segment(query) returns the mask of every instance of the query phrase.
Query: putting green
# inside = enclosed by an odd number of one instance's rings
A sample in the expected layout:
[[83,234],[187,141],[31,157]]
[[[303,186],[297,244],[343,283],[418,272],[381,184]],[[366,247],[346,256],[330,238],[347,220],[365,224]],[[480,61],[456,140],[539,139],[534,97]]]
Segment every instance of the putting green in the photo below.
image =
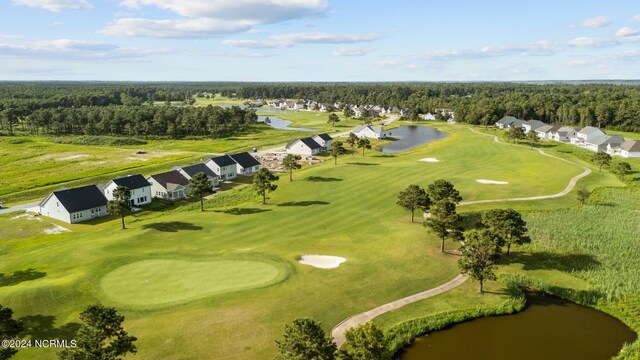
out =
[[120,267],[110,272],[103,277],[100,283],[101,290],[108,300],[124,305],[135,307],[150,307],[167,305],[189,301],[212,295],[268,285],[283,280],[282,271],[276,266],[267,262],[243,260],[226,260],[201,262],[161,259],[134,262]]

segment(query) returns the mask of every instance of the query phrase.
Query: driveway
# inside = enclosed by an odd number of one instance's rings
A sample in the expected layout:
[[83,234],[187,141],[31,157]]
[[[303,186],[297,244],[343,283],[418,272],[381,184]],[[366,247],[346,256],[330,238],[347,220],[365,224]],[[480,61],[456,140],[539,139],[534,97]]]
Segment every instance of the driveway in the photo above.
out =
[[25,211],[31,207],[35,207],[39,205],[39,202],[31,202],[33,203],[28,203],[17,205],[11,206],[7,206],[7,203],[3,205],[6,206],[1,209],[0,210],[0,214],[2,214],[19,211]]

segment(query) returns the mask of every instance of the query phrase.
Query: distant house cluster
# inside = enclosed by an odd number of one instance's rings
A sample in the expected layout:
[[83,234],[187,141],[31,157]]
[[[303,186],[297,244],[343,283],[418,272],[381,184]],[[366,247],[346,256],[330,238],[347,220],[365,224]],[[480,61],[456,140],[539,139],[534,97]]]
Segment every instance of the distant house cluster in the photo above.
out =
[[354,117],[378,117],[387,114],[394,114],[405,115],[409,113],[409,109],[401,109],[397,107],[389,107],[378,105],[357,105],[337,102],[331,103],[323,103],[312,100],[306,100],[292,101],[284,99],[280,99],[278,100],[265,101],[263,100],[255,100],[265,103],[269,106],[281,109],[292,110],[301,110],[327,112],[339,111],[345,108],[350,108],[354,113]]
[[550,125],[538,120],[521,120],[511,116],[506,116],[496,122],[496,127],[503,129],[518,127],[522,128],[524,132],[535,131],[539,138],[568,143],[580,147],[596,152],[606,152],[613,156],[618,156],[626,158],[640,158],[640,140],[625,140],[623,136],[619,135],[609,135],[597,127],[587,126],[578,130],[573,128],[560,125]]
[[153,198],[159,198],[171,201],[175,201],[187,197],[189,193],[189,180],[198,173],[205,173],[213,189],[217,190],[220,181],[232,180],[239,175],[248,176],[255,174],[262,164],[248,152],[239,153],[208,158],[205,162],[186,166],[178,166],[170,171],[151,175],[146,178],[139,174],[115,178],[105,185],[92,185],[76,188],[59,190],[52,193],[39,203],[39,214],[70,223],[76,223],[92,219],[101,216],[108,215],[107,202],[114,198],[113,192],[118,186],[123,186],[129,189],[131,193],[130,206],[135,207],[150,204]]
[[286,153],[304,156],[311,156],[316,155],[322,152],[329,151],[333,140],[331,136],[325,133],[316,135],[310,137],[295,139],[289,142],[285,147]]

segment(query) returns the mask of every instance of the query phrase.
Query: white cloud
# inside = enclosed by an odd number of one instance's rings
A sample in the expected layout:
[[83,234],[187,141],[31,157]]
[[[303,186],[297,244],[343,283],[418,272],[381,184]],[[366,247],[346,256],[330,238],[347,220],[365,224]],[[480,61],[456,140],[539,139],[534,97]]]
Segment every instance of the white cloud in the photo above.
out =
[[567,42],[568,46],[581,47],[604,47],[611,46],[619,44],[619,42],[617,39],[601,38],[582,37],[578,37]]
[[58,12],[64,10],[89,10],[93,9],[93,5],[85,0],[12,0],[14,5],[18,5],[45,9],[54,12]]
[[582,27],[591,28],[599,28],[604,27],[610,25],[612,23],[609,17],[605,16],[598,16],[593,18],[585,19],[581,24]]
[[[248,31],[255,25],[276,23],[290,20],[324,15],[328,8],[328,0],[192,0],[188,1],[180,0],[123,0],[120,5],[135,10],[150,6],[172,12],[183,17],[179,19],[166,19],[156,20],[130,17],[117,19],[101,31],[106,34],[115,35],[153,37],[194,38],[211,37],[226,34]],[[148,27],[154,28],[149,31]]]
[[615,35],[618,37],[625,37],[638,35],[640,32],[637,31],[628,27],[623,27],[618,30]]
[[333,56],[362,56],[367,54],[370,53],[376,49],[372,48],[352,47],[342,47],[335,50],[330,54]]
[[116,45],[106,43],[80,40],[60,39],[53,40],[25,40],[17,42],[0,42],[0,57],[24,57],[42,60],[52,58],[66,60],[100,60],[129,59],[164,53],[170,53],[176,51],[171,49],[122,48]]
[[173,20],[155,20],[139,18],[120,18],[115,20],[110,24],[98,32],[107,35],[117,35],[147,37],[170,38],[205,38],[227,34],[235,33],[249,30],[254,23],[246,21],[224,21],[212,19],[195,19]]
[[640,14],[638,14],[634,16],[633,19],[634,21],[639,22],[640,22]]
[[283,48],[303,44],[340,44],[366,42],[373,41],[379,39],[382,35],[373,33],[369,34],[339,34],[316,32],[309,32],[305,33],[295,33],[271,35],[268,39],[262,40],[225,40],[221,43],[231,46],[241,48],[265,49],[274,48]]

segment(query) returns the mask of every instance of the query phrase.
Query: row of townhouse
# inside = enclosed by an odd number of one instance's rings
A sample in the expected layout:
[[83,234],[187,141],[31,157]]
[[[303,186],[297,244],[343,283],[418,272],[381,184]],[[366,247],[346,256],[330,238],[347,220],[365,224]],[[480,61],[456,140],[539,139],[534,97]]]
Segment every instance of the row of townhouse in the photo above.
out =
[[240,175],[249,176],[255,174],[261,166],[260,162],[248,153],[241,153],[208,158],[205,162],[186,166],[178,166],[170,171],[151,175],[146,178],[139,174],[116,178],[105,185],[92,185],[76,188],[59,190],[52,193],[39,203],[39,214],[70,223],[77,223],[108,214],[107,207],[107,202],[113,199],[113,191],[120,186],[124,186],[131,191],[130,207],[136,207],[148,204],[155,198],[159,198],[171,201],[175,201],[187,197],[189,193],[189,180],[198,173],[204,173],[215,191],[219,182],[233,179]]
[[587,126],[579,130],[573,128],[560,125],[550,125],[538,120],[521,120],[511,116],[506,116],[496,122],[496,127],[503,129],[515,127],[521,127],[527,133],[530,131],[535,131],[539,138],[569,143],[596,152],[606,152],[613,156],[618,156],[628,158],[640,158],[640,140],[625,140],[623,136],[619,135],[609,135],[597,127]]
[[[354,113],[356,117],[376,117],[387,114],[397,114],[404,115],[409,113],[409,109],[401,109],[397,107],[387,107],[379,105],[361,105],[343,104],[339,102],[329,103],[323,103],[310,100],[289,101],[285,99],[279,99],[266,102],[267,105],[276,108],[292,110],[318,110],[321,112],[329,112],[343,109],[346,107],[350,108]],[[443,110],[451,110],[449,109],[440,109]]]

